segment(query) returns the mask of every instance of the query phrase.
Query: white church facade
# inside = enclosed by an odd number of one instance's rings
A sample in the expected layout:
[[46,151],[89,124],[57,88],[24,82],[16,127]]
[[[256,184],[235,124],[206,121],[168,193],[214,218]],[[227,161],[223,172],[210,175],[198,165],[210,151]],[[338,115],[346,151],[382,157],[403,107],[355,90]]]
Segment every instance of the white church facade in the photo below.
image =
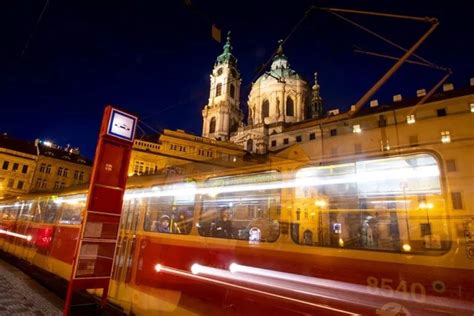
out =
[[202,136],[224,141],[229,141],[240,146],[249,152],[263,154],[269,151],[272,136],[282,133],[285,126],[322,115],[322,100],[319,94],[319,87],[315,73],[315,83],[311,89],[307,82],[295,71],[291,69],[287,58],[284,54],[281,42],[271,64],[270,70],[261,75],[252,85],[247,104],[248,108],[247,125],[243,120],[243,115],[240,105],[240,96],[241,78],[236,59],[232,54],[232,48],[229,35],[223,52],[218,56],[210,77],[210,91],[208,104],[203,108],[203,127]]

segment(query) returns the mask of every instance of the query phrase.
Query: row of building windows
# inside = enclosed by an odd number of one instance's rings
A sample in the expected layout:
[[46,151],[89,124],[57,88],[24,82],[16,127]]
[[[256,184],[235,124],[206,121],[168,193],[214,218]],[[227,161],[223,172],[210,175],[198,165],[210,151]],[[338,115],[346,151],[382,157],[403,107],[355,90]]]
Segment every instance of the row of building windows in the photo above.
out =
[[[18,163],[11,163],[12,167],[11,171],[12,171],[16,172],[20,170],[20,164]],[[10,162],[5,160],[2,165],[2,169],[5,170],[9,170]],[[29,166],[24,164],[21,168],[21,172],[25,174],[28,172]]]
[[[222,93],[222,83],[218,83],[216,86],[216,97],[220,96]],[[231,83],[229,94],[231,98],[234,98],[235,96],[235,86],[232,84]]]
[[140,141],[135,141],[135,143],[136,145],[144,147],[158,150],[159,149],[159,145],[157,144],[152,143],[148,142]]
[[[18,180],[15,187],[15,179],[8,179],[7,184],[7,188],[12,189],[16,188],[17,189],[22,190],[24,188],[25,182],[22,180]],[[4,179],[5,178],[0,178],[0,183],[3,183]]]
[[[52,166],[51,164],[41,163],[39,171],[40,173],[51,174]],[[57,171],[57,176],[61,176],[67,178],[69,174],[69,169],[67,168],[59,167]],[[84,175],[86,174],[82,171],[76,170],[74,172],[73,178],[80,181],[84,180]]]
[[[294,116],[294,102],[292,98],[288,96],[286,101],[286,105],[285,109],[286,116]],[[270,105],[269,102],[266,98],[262,103],[262,113],[261,111],[262,118],[262,122],[266,117],[270,117],[269,116]]]

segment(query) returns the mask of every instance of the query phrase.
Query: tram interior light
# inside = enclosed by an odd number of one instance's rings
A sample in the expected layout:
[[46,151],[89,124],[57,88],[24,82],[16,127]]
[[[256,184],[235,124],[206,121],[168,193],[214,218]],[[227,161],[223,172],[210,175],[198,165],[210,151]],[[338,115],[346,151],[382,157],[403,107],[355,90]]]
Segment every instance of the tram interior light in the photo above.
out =
[[432,203],[422,202],[419,204],[419,208],[422,209],[431,209],[433,208],[433,204]]
[[321,207],[321,208],[326,206],[327,204],[325,200],[316,200],[315,202],[315,206]]

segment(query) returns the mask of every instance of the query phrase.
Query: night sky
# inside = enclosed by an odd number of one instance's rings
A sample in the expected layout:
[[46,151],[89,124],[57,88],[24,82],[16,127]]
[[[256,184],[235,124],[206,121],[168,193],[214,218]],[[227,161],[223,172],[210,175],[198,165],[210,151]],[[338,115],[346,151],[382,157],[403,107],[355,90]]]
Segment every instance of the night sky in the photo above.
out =
[[[209,90],[209,75],[216,57],[222,52],[222,45],[211,38],[211,24],[221,27],[223,41],[227,31],[232,30],[233,53],[238,58],[243,80],[241,106],[245,112],[248,92],[260,66],[270,58],[280,38],[284,38],[302,17],[310,4],[422,16],[434,16],[440,20],[440,26],[416,52],[430,61],[453,69],[454,73],[450,80],[457,87],[468,85],[469,78],[474,76],[474,6],[471,1],[199,1],[67,1],[51,0],[38,25],[37,21],[46,2],[38,0],[6,0],[0,2],[0,32],[2,43],[0,53],[0,132],[6,132],[13,137],[28,139],[49,139],[61,145],[79,146],[86,156],[93,157],[103,105],[114,104],[137,114],[145,124],[140,125],[147,132],[146,124],[158,130],[180,128],[199,135],[201,131],[201,110],[207,101]],[[317,11],[310,14],[290,38],[284,48],[292,68],[310,81],[317,70],[326,109],[336,108],[347,109],[392,65],[393,61],[354,53],[355,46],[371,51],[401,56],[401,52],[326,12]],[[415,96],[416,89],[432,87],[443,75],[441,71],[405,64],[373,98],[390,101],[392,95],[400,93],[406,98]],[[428,24],[383,18],[345,15],[406,47],[415,42],[427,28]]]

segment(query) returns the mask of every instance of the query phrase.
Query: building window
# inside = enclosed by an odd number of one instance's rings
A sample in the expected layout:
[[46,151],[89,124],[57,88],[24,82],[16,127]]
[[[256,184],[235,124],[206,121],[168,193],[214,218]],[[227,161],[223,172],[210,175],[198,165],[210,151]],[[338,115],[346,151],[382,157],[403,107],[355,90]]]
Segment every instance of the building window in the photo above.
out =
[[230,97],[233,98],[235,97],[235,87],[232,83],[230,86]]
[[50,174],[51,172],[52,165],[51,167],[51,165],[47,165],[46,168],[45,172],[46,174]]
[[453,206],[453,209],[458,210],[463,209],[463,204],[461,192],[452,192],[451,194]]
[[26,174],[28,170],[28,165],[23,165],[22,169],[22,173]]
[[410,136],[409,137],[409,143],[411,147],[418,146],[418,136],[416,135],[412,135]]
[[62,182],[61,181],[60,188],[65,188],[65,184],[66,183]]
[[330,132],[330,136],[336,136],[337,134],[337,129],[331,129]]
[[19,168],[19,163],[13,163],[12,171],[17,171]]
[[294,116],[294,102],[292,98],[291,97],[287,97],[286,106],[286,115],[289,116]]
[[38,178],[36,182],[36,186],[37,188],[41,188],[42,181],[43,180]]
[[302,140],[302,136],[301,135],[297,135],[296,138],[296,142],[301,142]]
[[14,183],[14,179],[9,179],[7,185],[8,188],[13,188]]
[[310,141],[311,140],[315,140],[316,138],[316,137],[315,133],[310,133],[309,136]]
[[220,83],[218,83],[216,87],[216,97],[221,95],[222,91],[222,84]]
[[22,190],[24,185],[24,181],[18,181],[17,185],[17,189]]
[[439,117],[446,116],[447,112],[446,114],[446,109],[444,108],[439,108],[441,109],[437,109],[437,116]]
[[46,168],[46,164],[44,163],[43,162],[40,166],[40,172],[43,173],[45,172]]
[[264,100],[262,104],[262,120],[263,122],[265,118],[269,116],[269,102],[268,100]]
[[380,115],[379,117],[378,126],[381,127],[386,127],[387,123],[386,119],[384,115]]
[[4,170],[8,170],[9,165],[9,161],[4,161],[3,164],[2,169]]
[[61,167],[59,167],[58,170],[57,175],[60,176],[61,176],[63,172],[63,168]]
[[442,131],[441,134],[441,142],[444,143],[450,143],[451,141],[450,132],[448,131]]
[[63,171],[63,177],[67,177],[68,175],[68,168],[65,168]]
[[60,182],[56,181],[54,185],[54,189],[59,189],[60,187]]
[[288,138],[284,138],[283,140],[283,144],[285,145],[289,144],[289,139]]
[[79,176],[79,180],[81,180],[81,182],[84,178],[84,172],[80,172]]
[[79,171],[75,170],[74,173],[73,177],[74,179],[78,179],[79,175]]
[[411,115],[407,115],[406,119],[408,124],[412,124],[415,123],[415,115],[413,114],[409,114]]
[[214,117],[212,118],[211,119],[209,129],[209,133],[214,133],[216,128],[216,118]]
[[221,66],[217,71],[217,75],[221,75],[223,73],[223,69]]
[[457,170],[456,163],[454,159],[450,159],[446,160],[446,167],[448,172],[456,172]]
[[353,133],[360,133],[362,132],[361,128],[359,124],[355,125],[353,125]]
[[473,113],[474,113],[474,103],[470,103],[470,112]]
[[354,152],[358,154],[362,152],[362,145],[360,144],[354,144]]
[[247,151],[252,151],[253,149],[253,141],[254,140],[250,139],[247,141]]
[[276,140],[272,140],[271,142],[271,146],[274,147],[277,145],[277,141]]

